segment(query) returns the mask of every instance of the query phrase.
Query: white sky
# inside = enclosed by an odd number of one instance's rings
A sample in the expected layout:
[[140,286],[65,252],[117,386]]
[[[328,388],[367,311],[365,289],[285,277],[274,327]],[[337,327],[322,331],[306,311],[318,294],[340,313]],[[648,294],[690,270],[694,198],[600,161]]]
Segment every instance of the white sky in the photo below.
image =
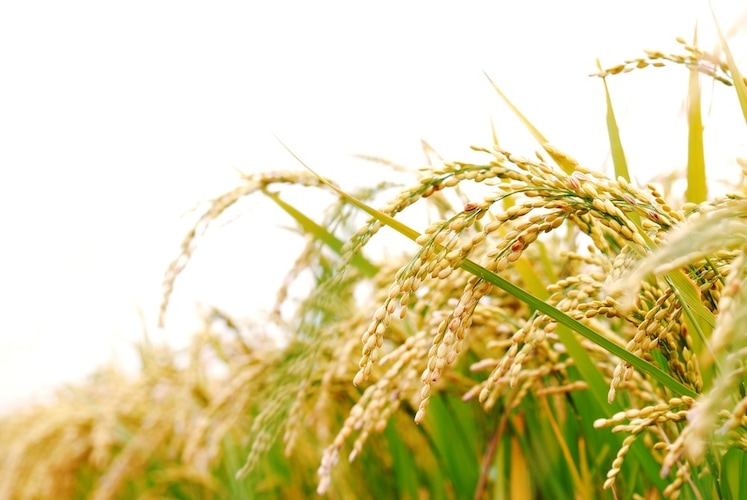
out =
[[[113,360],[128,365],[143,330],[138,308],[155,339],[182,342],[196,327],[195,303],[213,304],[239,316],[257,316],[272,305],[275,290],[301,243],[276,227],[290,223],[279,210],[257,198],[248,202],[243,219],[213,230],[178,284],[165,332],[154,329],[163,273],[195,216],[194,206],[235,186],[238,169],[246,172],[298,168],[273,138],[274,133],[323,174],[349,183],[387,172],[350,158],[356,153],[377,155],[419,168],[423,162],[419,139],[425,139],[448,159],[467,159],[469,144],[490,144],[490,118],[494,120],[503,145],[529,156],[535,147],[488,85],[484,70],[555,144],[594,168],[606,168],[607,146],[601,81],[589,77],[598,56],[608,66],[642,54],[642,49],[678,50],[674,37],[690,37],[699,14],[708,12],[704,1],[517,1],[507,2],[370,2],[365,8],[352,2],[4,2],[0,7],[0,209],[0,410],[90,373],[98,365]],[[609,80],[633,175],[645,181],[657,169],[682,168],[685,158],[682,106],[688,74],[681,68],[639,72]],[[744,153],[744,120],[726,112],[735,108],[733,94],[715,95],[705,131],[725,141],[710,166],[712,175],[734,178],[732,156]],[[746,20],[725,1],[715,3],[725,31]],[[708,40],[712,19],[701,14],[702,40]],[[743,36],[732,42],[744,47]]]

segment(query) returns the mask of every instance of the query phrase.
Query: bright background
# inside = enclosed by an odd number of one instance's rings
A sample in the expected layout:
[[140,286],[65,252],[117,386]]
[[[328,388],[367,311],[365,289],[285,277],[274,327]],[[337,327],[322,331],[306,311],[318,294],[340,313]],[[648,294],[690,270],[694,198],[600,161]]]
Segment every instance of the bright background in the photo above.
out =
[[[0,8],[0,321],[0,412],[44,395],[59,384],[80,379],[105,362],[134,367],[134,345],[147,330],[152,339],[181,344],[199,325],[196,305],[213,304],[233,314],[260,320],[302,242],[278,226],[291,223],[278,209],[258,198],[247,201],[242,218],[213,228],[177,285],[165,330],[155,328],[163,273],[205,201],[235,187],[241,172],[300,168],[272,136],[276,135],[324,175],[350,183],[375,179],[387,171],[352,158],[355,153],[376,155],[417,168],[425,163],[420,142],[423,138],[448,160],[469,158],[469,144],[489,145],[492,118],[503,146],[529,156],[536,147],[495,95],[482,72],[487,73],[555,144],[592,168],[608,168],[602,82],[589,76],[598,57],[606,67],[643,54],[642,49],[682,52],[674,37],[691,38],[696,20],[700,19],[702,48],[713,49],[712,21],[705,1],[546,1],[478,2],[309,2],[4,2]],[[644,182],[657,172],[682,168],[685,161],[683,108],[688,73],[681,67],[638,72],[609,79],[633,177]],[[739,171],[732,159],[744,149],[744,121],[734,114],[734,94],[717,92],[704,100],[711,176],[734,179]],[[713,5],[737,55],[743,57],[745,13],[724,0]],[[303,210],[304,199],[293,200]]]

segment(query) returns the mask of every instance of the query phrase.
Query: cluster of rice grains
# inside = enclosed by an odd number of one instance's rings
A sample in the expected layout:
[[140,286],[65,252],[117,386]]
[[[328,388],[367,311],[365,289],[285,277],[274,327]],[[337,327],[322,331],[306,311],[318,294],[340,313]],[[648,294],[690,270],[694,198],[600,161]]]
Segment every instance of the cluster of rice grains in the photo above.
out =
[[[663,492],[667,496],[676,496],[684,482],[693,482],[694,466],[702,464],[706,456],[710,474],[719,478],[718,458],[731,449],[747,451],[745,436],[747,400],[744,391],[745,370],[744,363],[747,347],[744,330],[747,325],[744,252],[747,247],[747,225],[743,218],[747,205],[743,194],[735,193],[698,206],[684,206],[688,220],[669,233],[662,246],[647,258],[612,289],[613,293],[625,288],[627,293],[620,294],[623,301],[631,301],[629,293],[641,288],[637,309],[644,317],[635,336],[628,344],[628,350],[652,362],[653,343],[667,360],[668,373],[686,383],[702,396],[696,400],[688,396],[678,397],[636,410],[629,410],[595,422],[595,428],[612,427],[614,433],[628,433],[608,475],[607,486],[613,483],[630,445],[645,431],[651,432],[645,439],[653,449],[661,452],[662,477],[676,469],[675,478]],[[648,273],[665,274],[683,268],[689,269],[689,276],[697,286],[699,303],[716,316],[699,325],[697,320],[689,322],[696,332],[688,332],[683,310],[687,307],[692,312],[692,303],[673,297],[676,287],[660,288],[656,296],[650,293],[650,283],[642,281]],[[624,377],[619,369],[612,380],[612,389]],[[696,357],[692,344],[700,341],[700,356]],[[704,383],[702,373],[706,369],[711,379],[709,384]]]
[[[623,73],[627,73],[640,69],[651,67],[663,67],[669,64],[682,65],[693,69],[723,84],[732,86],[734,77],[728,64],[721,59],[717,54],[711,53],[689,44],[685,39],[678,37],[677,41],[685,50],[684,54],[668,54],[655,50],[649,50],[645,51],[647,57],[632,58],[593,75],[603,77]],[[743,81],[747,84],[747,78],[742,77]]]
[[[485,279],[485,272],[499,275],[636,356],[659,366],[694,394],[711,387],[703,401],[674,393],[590,340],[578,339],[609,387],[608,400],[627,409],[593,424],[626,435],[602,487],[615,488],[628,452],[637,440],[653,452],[669,484],[663,494],[676,496],[696,472],[693,464],[713,449],[704,447],[717,432],[727,445],[745,449],[747,398],[734,396],[743,390],[744,329],[746,325],[743,252],[747,231],[738,215],[747,212],[743,196],[735,195],[675,211],[653,185],[641,191],[621,178],[613,180],[583,167],[547,144],[545,150],[562,168],[542,159],[522,158],[498,148],[474,148],[489,159],[485,164],[452,163],[424,170],[413,187],[402,190],[379,211],[392,218],[416,205],[428,207],[428,216],[437,219],[416,236],[415,254],[372,265],[361,252],[383,226],[381,217],[371,218],[354,234],[351,204],[336,204],[321,224],[348,239],[338,258],[320,239],[311,238],[278,296],[279,304],[288,301],[288,289],[305,268],[313,269],[315,285],[289,320],[283,320],[280,304],[274,317],[289,333],[286,346],[248,346],[239,334],[230,341],[208,333],[196,339],[185,368],[176,366],[172,355],[147,354],[140,381],[98,382],[29,417],[20,415],[0,422],[0,498],[24,498],[79,491],[81,473],[98,499],[118,497],[147,470],[174,463],[142,490],[156,495],[177,483],[191,483],[203,494],[221,494],[215,470],[227,469],[241,477],[258,469],[280,435],[295,473],[323,493],[334,483],[338,495],[356,492],[355,468],[371,436],[383,432],[394,419],[403,440],[416,439],[402,432],[402,414],[427,428],[436,395],[458,395],[472,408],[518,420],[510,429],[520,429],[524,402],[548,397],[565,418],[574,418],[570,396],[589,389],[559,335],[561,324]],[[246,177],[244,185],[215,200],[186,240],[166,279],[166,297],[208,225],[243,197],[281,183],[320,187],[325,183],[311,174],[277,173]],[[688,307],[667,273],[684,270],[702,310],[719,320],[708,343],[689,330]],[[208,369],[207,352],[223,361],[224,373],[217,377]],[[243,465],[228,459],[230,447],[237,453],[249,453]],[[672,249],[670,254],[653,252],[655,259],[637,263],[658,247]],[[338,463],[345,447],[348,460]],[[692,223],[693,231],[677,232]],[[296,497],[309,490],[294,489]]]
[[[424,421],[431,396],[447,384],[460,390],[467,401],[476,396],[487,411],[501,399],[506,412],[518,406],[529,390],[543,396],[586,388],[585,382],[569,377],[567,367],[573,362],[557,339],[555,320],[534,312],[508,294],[461,268],[469,259],[528,288],[536,279],[552,283],[544,289],[535,287],[537,295],[575,319],[585,323],[638,356],[650,359],[652,350],[662,351],[675,377],[697,391],[703,385],[682,322],[680,307],[667,286],[655,281],[646,283],[633,313],[605,294],[605,285],[628,272],[636,256],[644,255],[666,230],[684,219],[681,213],[672,209],[652,185],[647,191],[638,190],[622,179],[612,180],[565,159],[572,167],[566,172],[543,161],[524,159],[498,149],[478,149],[494,157],[489,165],[453,164],[428,170],[417,185],[405,191],[380,211],[392,216],[420,200],[466,184],[480,184],[490,191],[480,199],[470,198],[455,209],[442,211],[443,219],[432,224],[416,239],[420,249],[399,269],[362,336],[363,347],[353,383],[366,388],[322,458],[319,492],[324,492],[345,441],[356,435],[349,459],[353,460],[372,431],[382,432],[390,415],[406,400],[414,406],[416,424]],[[629,402],[662,404],[668,392],[655,387],[634,370],[591,342],[583,343],[610,381],[610,400],[620,388],[629,391]],[[471,364],[472,373],[487,372],[487,377],[476,379],[454,376],[445,384],[443,379],[468,349],[480,360]],[[380,220],[374,219],[350,241],[349,254],[358,251],[381,227]],[[717,296],[720,285],[713,272],[700,278],[702,293]],[[561,258],[547,258],[547,252],[560,253],[564,243],[568,248]],[[394,339],[388,335],[393,326],[405,322]],[[402,339],[401,329],[412,333]],[[548,145],[549,153],[559,153]],[[582,252],[573,250],[586,244]]]
[[[712,341],[714,363],[720,363],[723,381],[699,407],[691,397],[676,397],[592,342],[582,339],[582,344],[608,382],[610,402],[621,392],[628,410],[594,424],[626,435],[603,487],[612,487],[633,441],[640,439],[659,453],[663,473],[676,469],[665,493],[675,495],[692,472],[684,456],[697,457],[714,426],[734,444],[742,440],[746,405],[743,398],[727,412],[724,403],[740,386],[742,348],[733,332],[746,321],[738,305],[743,303],[743,263],[734,250],[745,242],[733,236],[729,248],[714,248],[714,221],[734,222],[723,214],[744,211],[737,195],[679,211],[672,209],[652,185],[645,191],[586,169],[564,156],[565,170],[551,165],[539,156],[533,161],[495,148],[477,150],[492,158],[486,165],[456,163],[425,170],[413,188],[403,190],[380,210],[391,217],[424,202],[438,219],[417,236],[417,251],[409,258],[379,266],[375,275],[366,277],[352,268],[322,276],[288,327],[296,331],[285,350],[249,347],[210,336],[197,338],[186,369],[152,353],[144,356],[145,369],[139,382],[97,383],[36,416],[6,422],[1,428],[3,442],[14,443],[0,459],[0,485],[17,488],[0,492],[6,496],[35,496],[77,488],[72,478],[83,467],[93,475],[91,487],[101,499],[115,496],[152,461],[177,461],[173,479],[193,481],[209,491],[216,489],[210,474],[234,428],[249,435],[250,453],[238,476],[257,468],[279,434],[283,435],[284,451],[302,465],[319,458],[307,444],[329,442],[318,469],[320,494],[328,489],[342,449],[349,445],[348,463],[360,455],[370,435],[382,432],[404,403],[418,424],[427,424],[429,403],[440,390],[460,394],[465,401],[477,400],[488,413],[495,408],[507,415],[519,409],[529,393],[544,398],[587,389],[587,383],[569,372],[574,362],[557,336],[558,323],[464,268],[467,261],[505,277],[644,360],[664,362],[670,375],[697,393],[705,385],[687,328],[682,303],[664,279],[644,275],[686,267],[708,311],[724,310]],[[241,198],[279,183],[321,187],[320,179],[308,174],[279,173],[248,177],[244,185],[216,200],[184,242],[183,251],[167,275],[167,295],[205,227]],[[631,274],[632,267],[685,219],[701,220],[701,245]],[[311,240],[278,295],[285,302],[289,285],[305,266],[332,269],[339,263],[327,262],[322,244]],[[350,262],[382,227],[382,222],[374,217],[343,246],[343,264]],[[220,351],[228,375],[211,382],[202,359],[206,351]],[[349,224],[350,206],[336,205],[323,224],[329,228]],[[355,283],[367,281],[373,286],[363,307],[352,300]],[[622,282],[633,298],[608,293],[611,283]],[[33,432],[17,433],[15,425],[34,421]],[[123,426],[133,432],[129,440],[117,436]],[[45,442],[43,459],[35,454],[42,438]],[[340,425],[334,415],[349,412]],[[561,153],[547,145],[546,149],[555,158]],[[31,477],[46,477],[46,482],[31,481]],[[738,227],[728,234],[744,234]]]

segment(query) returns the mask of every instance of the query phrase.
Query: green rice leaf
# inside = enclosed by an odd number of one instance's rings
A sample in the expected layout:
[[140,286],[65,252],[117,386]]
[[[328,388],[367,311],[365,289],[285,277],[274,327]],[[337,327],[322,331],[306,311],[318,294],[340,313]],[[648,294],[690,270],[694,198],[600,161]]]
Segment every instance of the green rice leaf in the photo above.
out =
[[[705,167],[703,135],[703,127],[701,105],[701,95],[699,78],[699,71],[695,68],[690,68],[687,108],[688,116],[688,153],[686,201],[694,203],[701,203],[707,199],[707,189]],[[694,39],[697,44],[697,30]]]
[[[612,103],[608,87],[606,78],[602,77],[602,81],[604,86],[607,111],[606,117],[606,121],[611,151],[615,174],[615,177],[623,177],[626,181],[630,181],[630,177],[626,160]],[[603,71],[599,60],[597,60],[597,66],[601,72]]]
[[733,82],[740,104],[742,112],[746,122],[747,122],[747,86],[741,73],[738,68],[724,36],[716,19],[715,14],[712,9],[714,21],[721,44],[721,47],[726,56],[729,70],[732,76]]
[[389,447],[389,453],[392,459],[392,466],[391,468],[397,491],[401,498],[417,500],[418,484],[417,469],[414,456],[404,443],[402,437],[398,435],[395,426],[390,423],[385,429],[384,434]]
[[547,291],[546,286],[539,274],[535,270],[532,265],[532,262],[525,255],[514,263],[518,273],[532,295],[546,301],[549,295]]
[[363,202],[345,192],[328,180],[313,170],[304,162],[291,150],[283,143],[278,139],[281,145],[305,168],[318,178],[322,183],[330,188],[342,197],[369,214],[376,218],[381,222],[389,226],[414,241],[420,235],[416,231],[392,217],[377,210],[369,206]]
[[429,425],[433,425],[431,434],[446,464],[445,474],[451,481],[455,490],[468,497],[472,497],[478,481],[480,466],[478,459],[479,455],[475,447],[476,442],[474,409],[459,399],[440,394],[432,399],[429,408]]
[[736,448],[732,448],[727,451],[723,458],[720,481],[725,499],[734,500],[743,498],[744,488],[743,477],[747,477],[747,459],[743,451]]
[[[294,207],[284,201],[275,193],[264,190],[264,194],[274,201],[279,206],[296,220],[303,230],[325,244],[337,254],[341,254],[344,243],[323,227],[319,225]],[[351,263],[367,277],[374,277],[378,272],[378,267],[373,264],[358,253],[353,258]]]
[[683,309],[687,326],[690,330],[695,332],[696,335],[692,336],[694,352],[700,356],[707,347],[711,333],[715,327],[716,319],[712,312],[705,307],[700,297],[700,292],[695,283],[682,271],[667,273],[665,277],[668,284],[675,294]]
[[496,92],[503,100],[520,120],[527,129],[553,159],[566,173],[570,174],[575,171],[575,166],[565,157],[559,154],[553,149],[546,147],[550,143],[545,137],[519,110],[500,89],[487,74],[485,74]]

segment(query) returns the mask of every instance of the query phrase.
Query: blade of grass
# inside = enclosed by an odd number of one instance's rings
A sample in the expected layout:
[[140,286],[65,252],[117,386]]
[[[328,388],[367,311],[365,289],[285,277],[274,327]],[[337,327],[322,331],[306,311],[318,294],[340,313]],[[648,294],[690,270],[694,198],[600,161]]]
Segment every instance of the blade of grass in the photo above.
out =
[[[526,456],[523,449],[529,448],[526,444],[522,444],[516,437],[511,437],[510,452],[509,490],[509,498],[518,500],[531,499],[533,495],[532,478],[527,472],[531,470],[527,463]],[[526,427],[521,418],[515,418],[514,421],[516,429],[518,435],[524,436],[526,432]]]
[[535,244],[539,250],[539,262],[541,266],[542,271],[542,275],[546,277],[546,278],[549,283],[555,283],[558,279],[557,273],[552,263],[551,258],[547,250],[547,246],[541,241],[536,241]]
[[392,459],[392,472],[400,498],[417,499],[418,484],[417,469],[414,456],[404,443],[402,437],[398,435],[395,426],[390,423],[385,429],[384,434],[389,447],[389,453]]
[[715,316],[709,311],[705,307],[700,299],[700,292],[695,283],[682,271],[666,274],[665,279],[682,306],[685,315],[686,325],[696,334],[691,336],[693,343],[693,349],[696,355],[701,356],[707,347],[711,333],[715,327]]
[[530,122],[508,98],[493,81],[485,72],[486,76],[496,92],[504,101],[532,135],[540,144],[543,148],[561,168],[565,173],[572,174],[575,170],[574,164],[566,158],[558,154],[553,150],[546,147],[549,142],[545,136]]
[[574,485],[574,490],[577,494],[577,498],[591,498],[591,493],[587,491],[586,484],[581,480],[581,476],[566,441],[554,416],[554,414],[545,398],[539,398],[538,402],[543,411],[542,413],[546,416],[546,420],[550,427],[571,474],[571,479]]
[[326,185],[342,197],[369,214],[375,217],[381,222],[391,227],[405,236],[414,241],[419,237],[419,233],[394,218],[375,209],[342,190],[331,182],[312,169],[304,162],[278,138],[276,138],[278,141],[286,150],[292,156],[305,168],[318,178],[322,184]]
[[[509,470],[506,466],[505,456],[509,437],[505,434],[505,429],[509,416],[509,412],[503,411],[498,422],[491,434],[487,439],[487,443],[484,450],[481,454],[482,458],[481,470],[479,480],[475,490],[475,500],[481,499],[486,497],[489,478],[497,475],[500,477],[508,475]],[[504,485],[493,485],[492,497],[496,500],[503,500],[509,498]]]
[[546,300],[549,296],[546,287],[541,278],[532,266],[530,259],[523,255],[519,260],[514,263],[515,266],[523,282],[527,287],[530,293],[541,300]]
[[[707,190],[704,153],[702,113],[701,104],[700,74],[697,68],[690,68],[687,105],[688,119],[688,152],[687,175],[686,201],[694,203],[704,202],[707,198]],[[697,46],[697,27],[694,36],[694,45]]]
[[[464,498],[471,498],[478,483],[480,468],[477,451],[475,447],[475,419],[473,414],[474,408],[464,404],[461,400],[441,394],[432,399],[429,408],[429,425],[433,425],[431,433],[446,463],[446,477],[450,478],[455,491],[459,492]],[[456,404],[450,404],[450,399],[456,399]]]
[[711,7],[711,12],[713,16],[717,32],[725,55],[726,55],[728,67],[732,77],[734,86],[739,100],[741,109],[746,122],[747,122],[747,86],[738,68],[719,25],[714,12]]
[[[592,474],[589,468],[589,463],[586,456],[586,447],[584,435],[579,434],[577,444],[579,456],[579,461],[580,474],[583,484],[589,485],[589,490],[592,491],[591,489],[593,484],[592,478]],[[585,498],[589,499],[594,498],[591,495]]]
[[497,134],[494,122],[491,116],[490,122],[491,134],[492,142],[494,147],[499,147],[499,143]]
[[[640,371],[647,374],[658,382],[678,395],[697,397],[696,393],[657,367],[637,357],[585,325],[567,315],[553,306],[537,298],[513,283],[470,260],[466,259],[460,264],[461,268],[503,290],[535,309],[555,320],[561,325],[575,331],[619,358],[627,362]],[[414,241],[420,236],[418,232],[399,221],[371,207],[340,189],[317,173],[307,165],[285,145],[281,142],[288,152],[323,183],[328,186],[348,201],[399,232]]]
[[[619,132],[619,128],[616,119],[606,78],[602,77],[602,81],[604,86],[607,111],[606,116],[606,122],[615,174],[615,177],[623,177],[626,181],[630,181],[630,177],[626,160]],[[597,59],[596,63],[600,72],[604,72],[599,60]]]
[[[587,381],[590,390],[584,391],[573,391],[570,396],[576,409],[575,414],[582,429],[581,434],[590,440],[589,449],[594,451],[593,469],[597,475],[603,470],[608,471],[610,462],[614,459],[615,453],[611,450],[617,450],[622,446],[624,437],[617,433],[597,433],[594,424],[597,415],[605,415],[608,411],[617,412],[627,410],[617,401],[613,401],[610,407],[603,394],[600,399],[598,392],[590,381],[594,381],[596,377],[586,380],[585,374],[589,367],[584,367],[584,371],[573,365],[569,370],[569,375],[575,379],[579,378]],[[660,464],[654,457],[651,449],[643,444],[642,440],[638,439],[632,445],[629,452],[633,460],[628,462],[623,466],[629,469],[640,469],[645,476],[654,484],[663,489],[667,484],[665,479],[660,476]],[[569,353],[571,348],[582,348],[576,336],[569,335],[573,339]],[[606,392],[607,385],[603,383],[602,392]],[[593,365],[592,369],[596,371]]]
[[[630,183],[630,176],[617,122],[606,78],[601,78],[604,86],[607,111],[606,116],[606,123],[610,146],[610,150],[615,173],[615,178],[621,177]],[[638,214],[634,212],[629,212],[628,216],[635,224],[640,224],[640,218]],[[597,66],[601,73],[603,70],[600,61],[596,60]]]
[[731,448],[725,453],[721,466],[721,474],[720,481],[722,489],[722,494],[725,499],[734,500],[741,498],[744,488],[742,479],[747,473],[747,460],[743,451],[736,448]]
[[[337,254],[341,255],[344,243],[322,227],[291,205],[282,200],[277,194],[263,189],[264,194],[274,201],[279,206],[296,220],[303,230],[325,244]],[[379,268],[359,254],[354,256],[351,263],[367,277],[374,277],[378,272]]]

